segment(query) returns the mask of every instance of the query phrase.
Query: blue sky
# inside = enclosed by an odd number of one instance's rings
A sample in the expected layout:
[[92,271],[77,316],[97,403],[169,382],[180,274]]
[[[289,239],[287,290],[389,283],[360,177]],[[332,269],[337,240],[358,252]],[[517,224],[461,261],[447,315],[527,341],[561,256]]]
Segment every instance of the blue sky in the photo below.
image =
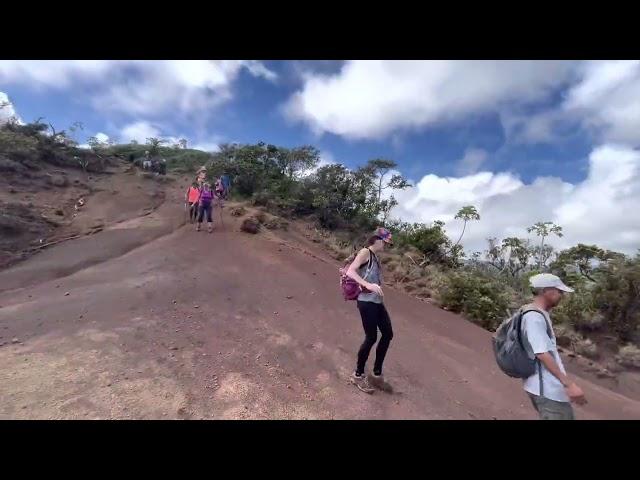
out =
[[[171,139],[187,138],[190,145],[213,151],[220,142],[264,142],[288,146],[313,144],[321,150],[324,162],[341,162],[352,168],[378,156],[396,160],[399,171],[415,182],[416,188],[395,194],[402,201],[395,214],[403,219],[428,222],[438,218],[446,221],[453,237],[461,227],[452,217],[462,204],[472,203],[479,207],[484,220],[470,227],[464,245],[470,250],[482,250],[486,236],[525,235],[526,223],[541,220],[562,222],[567,234],[557,241],[559,247],[578,242],[595,242],[633,253],[640,245],[640,220],[613,216],[618,238],[603,234],[581,203],[589,199],[587,211],[603,211],[605,223],[613,221],[606,210],[621,201],[637,200],[620,194],[628,185],[633,193],[640,177],[637,156],[640,143],[640,61],[125,61],[0,61],[0,92],[12,103],[1,114],[14,113],[26,122],[43,116],[60,130],[80,120],[86,128],[76,138],[81,144],[94,135],[122,142],[156,135]],[[608,172],[605,178],[593,176],[598,171]],[[610,178],[613,172],[627,172],[621,177]],[[517,204],[522,211],[505,213]]]

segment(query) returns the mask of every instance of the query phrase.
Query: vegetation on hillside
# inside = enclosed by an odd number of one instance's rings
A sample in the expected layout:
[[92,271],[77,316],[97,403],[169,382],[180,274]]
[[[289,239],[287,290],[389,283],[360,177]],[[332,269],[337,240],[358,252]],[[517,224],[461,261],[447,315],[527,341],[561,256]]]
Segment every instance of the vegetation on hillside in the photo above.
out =
[[462,313],[487,329],[494,330],[507,314],[531,299],[528,277],[538,272],[554,272],[576,289],[576,293],[568,296],[554,314],[562,322],[569,347],[592,357],[598,357],[597,345],[588,338],[614,334],[619,343],[638,344],[640,322],[640,255],[630,256],[604,250],[596,246],[579,245],[557,253],[551,244],[550,238],[563,236],[562,227],[545,220],[530,226],[523,225],[535,238],[488,238],[485,252],[466,253],[463,247],[465,231],[469,222],[481,221],[481,213],[472,205],[461,205],[455,220],[464,222],[462,234],[454,242],[448,237],[445,222],[409,223],[389,218],[395,204],[394,191],[412,187],[400,174],[389,175],[398,166],[389,159],[375,159],[353,170],[337,163],[318,167],[320,153],[311,145],[293,149],[260,143],[255,145],[225,145],[206,162],[211,176],[229,173],[234,179],[235,194],[282,216],[310,218],[316,222],[320,237],[338,260],[349,256],[375,226],[383,224],[393,231],[397,245],[387,262],[389,281],[410,293],[423,298],[430,298],[447,309]]
[[347,258],[375,227],[383,224],[393,231],[396,245],[385,261],[388,282],[412,294],[464,315],[485,328],[493,330],[509,312],[531,299],[527,278],[538,272],[553,272],[576,289],[555,312],[554,317],[562,323],[559,341],[594,358],[598,356],[598,338],[613,335],[625,349],[618,356],[620,362],[630,365],[636,362],[640,323],[640,253],[633,256],[608,251],[594,245],[578,245],[557,253],[549,240],[563,235],[562,227],[544,220],[526,228],[538,238],[488,238],[485,252],[464,252],[464,235],[470,222],[482,222],[481,213],[472,205],[462,205],[454,220],[464,222],[462,233],[454,242],[448,237],[445,222],[409,223],[391,218],[392,208],[398,204],[393,192],[413,187],[396,170],[396,163],[388,159],[374,159],[356,169],[334,164],[320,166],[320,153],[313,145],[291,148],[262,143],[252,145],[224,144],[215,154],[189,149],[185,140],[169,147],[161,139],[151,138],[144,144],[102,144],[94,138],[89,140],[90,149],[80,149],[72,137],[82,127],[78,123],[66,131],[56,132],[51,125],[38,121],[27,125],[10,122],[0,127],[0,172],[37,168],[37,162],[76,166],[92,172],[104,168],[104,158],[115,156],[139,165],[146,152],[165,158],[170,172],[188,173],[205,164],[210,178],[226,173],[233,178],[233,195],[282,217],[307,219],[315,223],[318,241],[322,241],[337,259]]

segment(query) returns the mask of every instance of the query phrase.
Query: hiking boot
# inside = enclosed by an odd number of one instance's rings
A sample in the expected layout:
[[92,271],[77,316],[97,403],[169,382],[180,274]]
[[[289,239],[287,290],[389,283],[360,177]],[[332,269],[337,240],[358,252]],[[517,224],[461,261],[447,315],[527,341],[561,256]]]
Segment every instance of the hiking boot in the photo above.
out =
[[370,386],[366,376],[364,374],[361,376],[356,376],[354,371],[350,378],[351,383],[353,384],[364,393],[371,394],[374,392],[374,388]]
[[378,389],[388,393],[392,393],[393,389],[391,385],[385,381],[383,374],[379,375],[372,374],[368,376],[369,383],[374,387]]

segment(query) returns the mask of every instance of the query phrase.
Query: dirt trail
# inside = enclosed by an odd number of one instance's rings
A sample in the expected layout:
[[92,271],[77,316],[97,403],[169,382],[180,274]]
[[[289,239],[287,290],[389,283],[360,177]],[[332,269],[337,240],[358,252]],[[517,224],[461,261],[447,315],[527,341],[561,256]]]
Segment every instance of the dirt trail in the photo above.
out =
[[[166,203],[152,214],[113,226],[80,242],[57,245],[0,275],[0,348],[0,418],[232,418],[527,419],[535,417],[519,382],[509,380],[496,369],[490,349],[490,334],[460,317],[391,290],[385,293],[396,333],[384,368],[397,393],[366,396],[347,383],[362,334],[359,317],[353,304],[340,299],[335,265],[320,250],[308,255],[289,238],[285,245],[271,231],[254,236],[238,232],[239,220],[226,215],[224,228],[218,223],[214,234],[195,233],[190,225],[176,229],[182,218],[179,190],[169,191]],[[589,406],[576,408],[578,418],[640,418],[640,403],[584,380]],[[91,259],[88,263],[76,262],[65,277],[57,278],[54,269],[76,255]],[[45,272],[44,277],[16,276],[18,272]]]

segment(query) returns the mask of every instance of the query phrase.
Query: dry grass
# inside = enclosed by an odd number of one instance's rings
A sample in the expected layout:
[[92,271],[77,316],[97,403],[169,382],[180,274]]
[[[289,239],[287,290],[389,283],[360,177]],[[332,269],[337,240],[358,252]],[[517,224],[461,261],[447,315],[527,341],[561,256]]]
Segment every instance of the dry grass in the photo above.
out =
[[255,215],[255,219],[261,224],[263,224],[266,222],[267,218],[266,212],[260,211]]
[[633,344],[627,344],[620,349],[616,357],[616,361],[621,365],[627,367],[633,368],[640,369],[640,348]]
[[596,344],[591,340],[582,336],[569,325],[565,324],[557,324],[553,326],[558,346],[563,347],[587,358],[597,360],[600,356],[600,352]]
[[577,354],[582,355],[590,359],[595,359],[599,358],[599,352],[596,344],[591,341],[590,339],[580,338],[573,345],[573,349]]
[[565,324],[558,324],[554,326],[554,330],[556,337],[557,344],[562,347],[572,349],[575,344],[580,341],[582,337],[570,326]]
[[241,207],[236,207],[232,209],[231,210],[230,214],[234,217],[241,217],[245,215],[247,211],[246,210],[244,207],[240,206]]
[[271,230],[282,230],[287,231],[289,227],[289,222],[278,217],[273,217],[265,222],[264,225],[267,228]]

